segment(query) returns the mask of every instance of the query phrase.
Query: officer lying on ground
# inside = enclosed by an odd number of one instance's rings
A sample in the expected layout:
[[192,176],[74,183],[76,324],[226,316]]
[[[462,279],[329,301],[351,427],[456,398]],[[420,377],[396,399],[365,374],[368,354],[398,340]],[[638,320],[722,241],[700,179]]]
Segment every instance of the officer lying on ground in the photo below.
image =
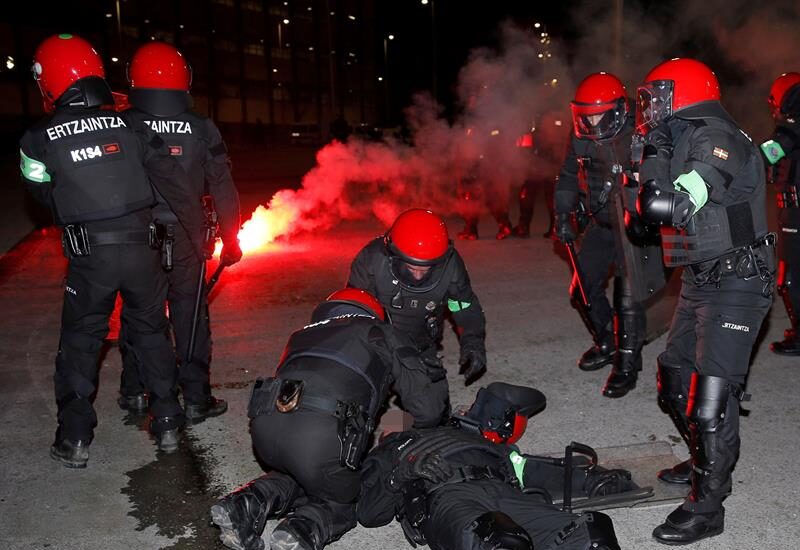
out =
[[334,293],[314,310],[311,324],[291,335],[274,378],[260,379],[256,382],[248,411],[253,445],[260,461],[273,470],[218,501],[211,509],[212,519],[222,530],[220,538],[226,547],[238,550],[261,550],[265,547],[261,535],[268,518],[285,517],[272,533],[270,545],[273,550],[318,550],[356,525],[355,502],[359,488],[358,469],[374,429],[376,419],[392,388],[400,397],[404,408],[413,416],[415,427],[431,427],[441,422],[448,401],[430,390],[432,383],[413,346],[401,344],[401,338],[386,321],[385,311],[373,296],[361,289],[347,288]]
[[[554,548],[561,550],[619,549],[611,519],[600,512],[571,513],[561,510],[551,502],[556,499],[570,500],[562,484],[565,477],[564,465],[560,460],[521,454],[512,444],[524,433],[527,418],[544,408],[546,398],[535,389],[502,383],[493,383],[479,391],[474,403],[465,416],[454,416],[452,425],[423,430],[412,430],[387,436],[367,457],[362,468],[361,489],[357,510],[359,523],[367,527],[383,526],[397,516],[411,545],[427,544],[434,550],[468,550]],[[623,492],[640,496],[651,494],[651,489],[640,490],[630,480],[629,472],[622,470],[606,470],[592,463],[574,468],[569,492],[592,499]],[[591,499],[582,506],[592,505]]]

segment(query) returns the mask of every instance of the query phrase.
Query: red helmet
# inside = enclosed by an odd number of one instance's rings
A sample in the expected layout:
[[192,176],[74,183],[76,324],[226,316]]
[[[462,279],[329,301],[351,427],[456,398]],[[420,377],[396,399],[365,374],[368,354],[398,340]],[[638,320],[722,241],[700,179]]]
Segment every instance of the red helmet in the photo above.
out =
[[442,218],[428,210],[420,209],[410,209],[399,215],[385,237],[386,246],[392,255],[400,257],[405,261],[417,265],[432,265],[441,261],[450,248],[450,242],[446,226]]
[[697,60],[685,58],[676,58],[660,64],[650,71],[637,91],[637,130],[644,132],[656,126],[681,110],[705,101],[719,101],[721,96],[718,80],[710,68]]
[[774,118],[778,118],[782,113],[781,107],[786,93],[797,84],[800,84],[800,73],[794,72],[789,72],[781,75],[772,84],[768,98],[768,103]]
[[452,250],[452,243],[449,238],[446,226],[442,218],[428,210],[420,209],[411,209],[400,214],[385,235],[384,241],[390,260],[390,269],[394,278],[401,287],[411,292],[426,292],[439,284]]
[[189,92],[192,74],[190,66],[184,57],[174,46],[161,42],[150,42],[139,48],[134,55],[128,67],[128,78],[131,88],[179,90]]
[[533,388],[499,382],[495,382],[479,390],[474,402],[463,417],[454,417],[457,423],[466,428],[478,429],[485,438],[494,443],[512,444],[519,440],[526,430],[528,418],[541,411],[546,406],[546,398],[541,392]]
[[338,314],[336,311],[337,306],[344,305],[354,306],[360,310],[382,321],[386,320],[385,310],[378,300],[371,294],[365,290],[354,288],[345,288],[336,291],[329,295],[324,302],[315,308],[312,318],[312,322],[318,322],[329,318]]
[[105,78],[103,63],[99,55],[89,42],[77,36],[69,34],[58,34],[45,39],[39,46],[34,55],[33,75],[39,87],[46,111],[52,111],[55,103],[64,92],[76,81],[91,76]]
[[574,99],[571,103],[574,130],[576,137],[596,140],[609,138],[617,134],[624,125],[628,109],[626,88],[616,76],[603,72],[588,75],[577,87]]

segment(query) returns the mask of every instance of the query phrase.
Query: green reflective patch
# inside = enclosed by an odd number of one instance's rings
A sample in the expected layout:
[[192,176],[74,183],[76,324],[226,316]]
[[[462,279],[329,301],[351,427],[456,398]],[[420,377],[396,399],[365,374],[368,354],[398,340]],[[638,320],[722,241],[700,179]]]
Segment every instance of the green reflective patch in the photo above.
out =
[[760,147],[767,160],[770,164],[774,164],[786,156],[784,151],[779,143],[773,140],[768,140],[760,145]]
[[28,180],[40,183],[51,181],[50,175],[47,172],[44,164],[36,160],[26,156],[24,152],[20,149],[20,169],[23,176]]
[[690,196],[690,200],[695,206],[695,212],[699,211],[706,203],[708,199],[708,189],[702,177],[694,169],[690,173],[681,175],[675,180],[674,185],[676,190],[682,190],[687,192]]
[[452,299],[448,299],[447,305],[449,310],[454,313],[467,309],[471,306],[471,302],[461,302]]
[[527,459],[515,451],[512,451],[509,455],[509,459],[511,463],[514,470],[515,475],[519,482],[520,487],[524,489],[524,470]]
[[62,33],[57,36],[61,39],[67,40],[72,38],[73,36],[72,34],[66,33]]

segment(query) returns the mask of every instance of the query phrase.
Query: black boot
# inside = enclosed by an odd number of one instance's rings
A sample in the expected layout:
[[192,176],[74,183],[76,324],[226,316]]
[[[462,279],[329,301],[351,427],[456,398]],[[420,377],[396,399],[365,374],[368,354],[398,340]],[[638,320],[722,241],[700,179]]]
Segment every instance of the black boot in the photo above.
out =
[[791,328],[784,331],[784,340],[770,343],[770,350],[777,354],[784,355],[800,355],[800,340],[797,336],[797,331],[798,321],[796,316],[797,312],[792,299],[793,285],[791,270],[784,261],[781,261],[781,268],[778,272],[782,275],[778,285],[778,291],[782,298],[791,324]]
[[624,396],[636,387],[638,377],[638,373],[642,368],[641,350],[637,351],[624,349],[619,349],[614,360],[614,366],[610,374],[602,391],[603,395],[610,398],[619,398]]
[[138,414],[136,415],[144,414],[148,411],[149,401],[147,394],[143,393],[139,393],[134,395],[127,395],[121,394],[117,401],[120,408],[127,411],[132,414]]
[[228,410],[228,405],[225,400],[209,395],[204,403],[198,404],[191,404],[187,403],[184,408],[187,421],[190,424],[197,424],[208,418],[215,417],[223,414]]
[[582,355],[578,362],[579,369],[586,371],[592,371],[597,370],[613,362],[616,350],[613,331],[610,326],[603,330],[595,344]]
[[653,535],[658,542],[673,545],[689,544],[704,538],[715,536],[724,531],[724,508],[721,501],[732,491],[731,471],[735,463],[739,445],[738,428],[738,401],[733,394],[739,390],[722,378],[694,374],[692,380],[688,421],[691,437],[692,466],[692,488],[685,502],[670,514],[664,523],[654,530]]
[[[659,356],[657,373],[658,403],[662,411],[669,415],[681,436],[691,450],[690,432],[686,412],[688,400],[686,391],[683,386],[681,374],[681,367],[670,363]],[[670,468],[659,471],[656,476],[663,482],[675,484],[690,484],[692,472],[691,458]]]
[[271,550],[322,550],[323,545],[311,519],[291,514],[276,527],[271,536],[270,541],[270,546]]
[[646,319],[644,309],[642,305],[632,300],[629,281],[621,276],[615,279],[614,290],[615,308],[616,312],[615,335],[617,352],[614,358],[614,366],[602,391],[603,395],[610,398],[618,398],[622,397],[635,388],[638,377],[638,371],[642,370],[642,364],[641,351],[644,345],[646,330]]
[[57,439],[50,449],[50,455],[53,459],[61,462],[65,467],[72,468],[86,468],[89,456],[89,442],[82,440],[73,441],[66,439],[58,439]]
[[171,453],[177,451],[179,444],[179,434],[180,430],[183,426],[183,417],[178,417],[162,416],[164,417],[152,418],[150,424],[150,429],[151,433],[155,439],[159,450],[166,453]]
[[657,542],[669,545],[684,545],[693,543],[701,539],[718,535],[724,531],[724,506],[717,511],[706,514],[694,513],[680,506],[667,516],[665,523],[658,526],[653,532],[653,536]]
[[504,240],[512,234],[512,229],[510,223],[506,224],[507,223],[503,223],[498,226],[498,231],[496,235],[496,240]]
[[267,520],[281,513],[279,499],[274,493],[269,490],[267,476],[263,476],[239,488],[216,502],[211,508],[212,521],[221,529],[220,540],[226,547],[236,550],[264,550],[265,544],[261,537]]

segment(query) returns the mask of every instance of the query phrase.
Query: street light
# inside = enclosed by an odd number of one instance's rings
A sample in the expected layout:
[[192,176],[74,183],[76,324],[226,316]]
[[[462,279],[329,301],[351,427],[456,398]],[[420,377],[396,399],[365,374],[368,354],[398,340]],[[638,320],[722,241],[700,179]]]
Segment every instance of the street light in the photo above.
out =
[[428,4],[428,0],[421,0],[421,4],[423,5],[427,5]]
[[395,36],[393,34],[389,34],[388,37],[389,40],[394,40],[395,38]]

